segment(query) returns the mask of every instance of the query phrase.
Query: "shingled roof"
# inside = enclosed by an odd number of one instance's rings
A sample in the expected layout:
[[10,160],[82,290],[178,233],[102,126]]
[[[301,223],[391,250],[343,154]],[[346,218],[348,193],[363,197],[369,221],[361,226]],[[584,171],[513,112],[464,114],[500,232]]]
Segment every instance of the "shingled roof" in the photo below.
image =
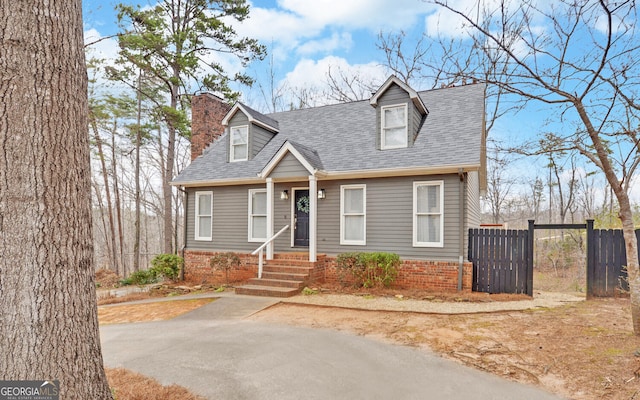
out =
[[462,166],[481,168],[484,128],[484,84],[467,85],[417,92],[429,112],[412,146],[407,148],[380,150],[376,148],[376,110],[368,100],[290,111],[267,114],[262,118],[252,109],[252,117],[276,126],[279,131],[252,160],[240,162],[227,162],[227,148],[224,136],[210,146],[204,154],[196,159],[173,181],[173,185],[194,186],[241,183],[253,180],[259,181],[258,175],[287,140],[313,160],[314,165],[320,166],[326,175],[343,175],[350,172],[383,171],[387,174],[395,169],[406,171],[413,168],[423,170]]

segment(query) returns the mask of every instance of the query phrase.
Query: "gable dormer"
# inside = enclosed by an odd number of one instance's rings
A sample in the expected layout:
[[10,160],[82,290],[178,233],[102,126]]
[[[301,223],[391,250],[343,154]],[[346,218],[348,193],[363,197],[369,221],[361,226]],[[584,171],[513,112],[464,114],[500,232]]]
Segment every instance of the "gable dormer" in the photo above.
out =
[[376,148],[382,150],[412,147],[421,125],[428,112],[418,93],[395,76],[392,75],[372,96],[370,103],[376,110]]
[[227,162],[239,162],[253,159],[268,142],[278,133],[279,129],[278,122],[271,118],[254,110],[244,104],[237,102],[226,115],[222,121],[222,125],[226,127],[227,133]]

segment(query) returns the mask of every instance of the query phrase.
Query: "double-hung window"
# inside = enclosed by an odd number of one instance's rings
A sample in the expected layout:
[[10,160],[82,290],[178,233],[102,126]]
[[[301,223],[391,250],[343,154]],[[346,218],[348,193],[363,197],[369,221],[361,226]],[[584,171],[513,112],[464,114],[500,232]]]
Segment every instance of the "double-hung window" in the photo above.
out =
[[248,126],[243,126],[231,127],[230,132],[230,162],[241,161],[246,161],[248,158]]
[[408,144],[407,123],[407,104],[402,105],[386,106],[381,108],[381,149],[407,148]]
[[262,242],[266,241],[267,237],[267,194],[265,189],[251,189],[249,192],[248,221],[248,242]]
[[341,188],[341,234],[340,243],[344,245],[366,245],[366,185],[343,185]]
[[431,181],[427,182],[414,182],[413,193],[413,244],[417,247],[443,247],[443,229],[444,225],[443,216],[443,181]]
[[206,192],[195,192],[195,240],[208,241],[212,241],[212,226],[213,204],[213,192],[210,191]]

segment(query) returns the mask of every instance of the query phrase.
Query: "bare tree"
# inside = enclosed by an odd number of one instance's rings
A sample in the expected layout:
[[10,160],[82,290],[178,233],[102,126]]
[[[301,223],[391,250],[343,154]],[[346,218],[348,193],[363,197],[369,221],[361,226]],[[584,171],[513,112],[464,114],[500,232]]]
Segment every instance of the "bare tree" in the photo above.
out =
[[504,154],[500,152],[495,145],[488,153],[488,163],[487,192],[486,201],[490,207],[492,215],[492,222],[495,224],[502,222],[502,212],[507,204],[516,180],[507,175],[507,166],[513,161]]
[[330,65],[325,76],[328,87],[327,98],[340,103],[363,100],[370,98],[372,93],[379,87],[380,83],[369,80],[357,73],[350,73],[339,67],[332,68]]
[[542,4],[529,0],[514,2],[478,3],[481,12],[457,9],[446,1],[437,0],[433,2],[459,16],[474,33],[471,39],[476,47],[486,53],[497,55],[503,66],[487,82],[518,96],[523,101],[534,101],[549,105],[559,114],[557,120],[571,126],[571,134],[566,136],[566,144],[570,144],[603,172],[618,201],[626,248],[634,332],[640,335],[640,277],[637,242],[635,236],[631,205],[628,194],[629,183],[640,162],[638,130],[640,123],[639,83],[640,77],[640,45],[635,34],[637,12],[634,0],[612,3],[605,0],[595,1],[559,1]]
[[60,399],[112,399],[111,393],[104,373],[100,348],[94,276],[88,122],[87,75],[84,57],[81,0],[44,1],[34,0],[27,5],[23,2],[3,1],[0,5],[0,72],[0,94],[4,101],[0,113],[0,260],[0,307],[2,314],[0,329],[0,380],[26,380],[42,377],[60,380]]

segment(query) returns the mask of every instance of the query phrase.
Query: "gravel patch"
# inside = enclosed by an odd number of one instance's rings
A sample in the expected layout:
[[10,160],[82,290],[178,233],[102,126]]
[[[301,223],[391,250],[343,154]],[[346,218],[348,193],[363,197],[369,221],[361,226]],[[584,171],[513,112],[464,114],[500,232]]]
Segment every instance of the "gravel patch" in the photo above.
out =
[[282,300],[283,303],[291,303],[357,309],[361,309],[377,311],[397,311],[439,314],[461,314],[524,310],[531,309],[556,307],[585,300],[585,297],[562,293],[542,292],[535,292],[532,300],[482,302],[450,302],[408,299],[397,297],[376,297],[336,294],[300,295]]

